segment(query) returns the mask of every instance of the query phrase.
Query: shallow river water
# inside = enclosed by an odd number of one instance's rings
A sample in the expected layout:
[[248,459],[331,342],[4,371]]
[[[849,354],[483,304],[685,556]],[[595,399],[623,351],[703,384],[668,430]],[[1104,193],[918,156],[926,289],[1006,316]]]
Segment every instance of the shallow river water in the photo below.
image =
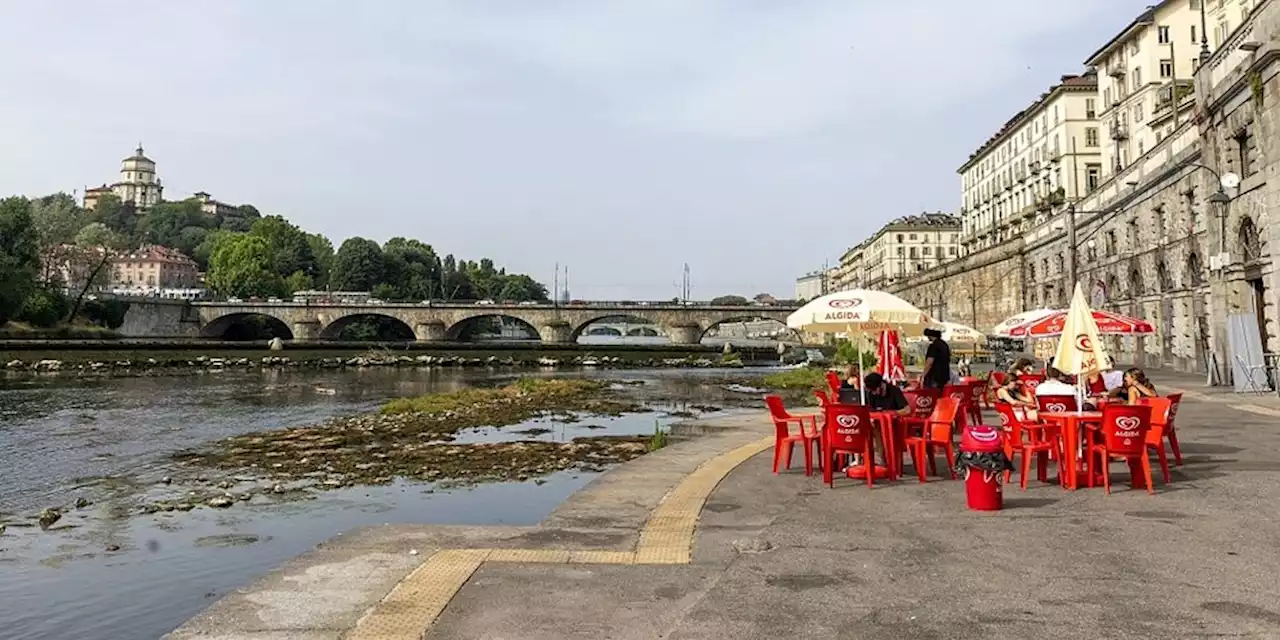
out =
[[[238,433],[317,423],[332,416],[371,411],[388,398],[495,384],[517,377],[515,371],[458,369],[371,369],[338,371],[254,371],[163,377],[81,379],[62,377],[0,379],[0,522],[8,525],[0,535],[0,636],[10,640],[43,638],[111,639],[156,638],[171,630],[221,596],[330,537],[356,527],[389,523],[533,525],[597,474],[571,470],[532,480],[442,490],[424,483],[397,482],[387,486],[349,488],[317,493],[312,500],[240,503],[228,509],[129,515],[139,497],[172,471],[171,454]],[[689,410],[689,404],[729,406],[756,398],[724,391],[724,383],[756,372],[740,370],[559,372],[555,374],[643,380],[646,384],[625,388],[658,411],[569,422],[543,420],[497,429],[482,428],[460,434],[459,442],[529,439],[568,440],[580,436],[647,434],[676,420],[670,413]],[[93,504],[72,509],[46,532],[30,517],[44,507],[73,505],[79,497]]]

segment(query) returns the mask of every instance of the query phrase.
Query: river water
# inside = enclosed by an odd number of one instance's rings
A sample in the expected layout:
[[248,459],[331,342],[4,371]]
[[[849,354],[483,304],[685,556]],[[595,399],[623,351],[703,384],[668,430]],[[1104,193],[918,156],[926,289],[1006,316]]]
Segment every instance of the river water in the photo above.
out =
[[[533,525],[597,474],[576,471],[562,472],[541,479],[448,489],[407,482],[320,492],[311,500],[239,504],[229,509],[132,515],[140,498],[172,471],[171,454],[238,433],[317,423],[333,416],[373,410],[387,398],[497,384],[515,377],[517,372],[480,369],[369,369],[304,371],[232,371],[185,376],[82,379],[62,377],[0,379],[0,522],[9,525],[0,536],[0,635],[9,640],[46,638],[109,639],[158,638],[227,593],[336,534],[361,526],[394,523]],[[756,398],[723,390],[726,383],[757,372],[738,370],[631,370],[554,374],[641,380],[645,383],[631,388],[657,412],[563,423],[548,421],[464,433],[462,441],[529,438],[567,440],[583,435],[646,434],[677,419],[670,414],[707,404],[729,407]],[[45,507],[72,505],[80,497],[93,504],[72,509],[46,532],[35,526],[31,516]],[[532,426],[546,431],[537,435],[510,435]]]

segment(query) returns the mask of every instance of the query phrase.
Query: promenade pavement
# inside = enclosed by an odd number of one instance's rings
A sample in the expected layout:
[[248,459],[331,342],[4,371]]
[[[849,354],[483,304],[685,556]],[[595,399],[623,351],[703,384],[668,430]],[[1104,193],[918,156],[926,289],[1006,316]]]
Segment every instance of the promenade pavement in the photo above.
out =
[[[1225,396],[1193,388],[1192,380],[1162,375],[1157,384],[1191,390],[1177,418],[1184,462],[1154,496],[1128,488],[1126,465],[1113,465],[1113,494],[1033,483],[1026,492],[1007,488],[1003,512],[982,513],[966,511],[962,483],[934,478],[922,485],[911,478],[867,489],[863,483],[842,479],[833,490],[798,470],[774,476],[766,450],[772,426],[756,415],[701,426],[707,433],[606,473],[536,528],[384,528],[359,532],[297,561],[219,604],[171,636],[175,638],[400,638],[583,639],[840,637],[845,638],[1029,638],[1051,636],[1107,638],[1280,637],[1280,608],[1273,597],[1280,570],[1280,526],[1275,506],[1280,495],[1280,405],[1273,398]],[[404,555],[406,545],[425,550],[426,559]]]

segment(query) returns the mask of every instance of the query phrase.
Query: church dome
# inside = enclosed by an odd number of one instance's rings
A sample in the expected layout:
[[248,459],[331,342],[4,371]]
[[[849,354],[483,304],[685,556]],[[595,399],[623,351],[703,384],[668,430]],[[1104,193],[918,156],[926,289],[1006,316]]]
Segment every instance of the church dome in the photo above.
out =
[[123,170],[134,171],[154,171],[155,165],[154,161],[145,156],[143,147],[140,144],[133,155],[122,160],[122,166]]

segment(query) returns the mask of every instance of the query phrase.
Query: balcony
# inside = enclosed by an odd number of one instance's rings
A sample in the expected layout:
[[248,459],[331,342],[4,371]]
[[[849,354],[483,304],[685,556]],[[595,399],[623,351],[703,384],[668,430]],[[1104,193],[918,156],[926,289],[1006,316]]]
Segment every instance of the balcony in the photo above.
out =
[[1122,63],[1117,63],[1119,64],[1108,65],[1106,71],[1107,75],[1111,76],[1111,77],[1123,79],[1127,74],[1127,70]]
[[1194,97],[1194,81],[1189,79],[1181,80],[1171,80],[1163,84],[1157,89],[1156,104],[1156,109],[1166,108],[1175,103],[1180,104],[1185,101],[1187,97]]
[[1110,133],[1110,139],[1117,141],[1123,141],[1128,139],[1129,135],[1127,130],[1127,126],[1118,124],[1114,124],[1111,128]]

